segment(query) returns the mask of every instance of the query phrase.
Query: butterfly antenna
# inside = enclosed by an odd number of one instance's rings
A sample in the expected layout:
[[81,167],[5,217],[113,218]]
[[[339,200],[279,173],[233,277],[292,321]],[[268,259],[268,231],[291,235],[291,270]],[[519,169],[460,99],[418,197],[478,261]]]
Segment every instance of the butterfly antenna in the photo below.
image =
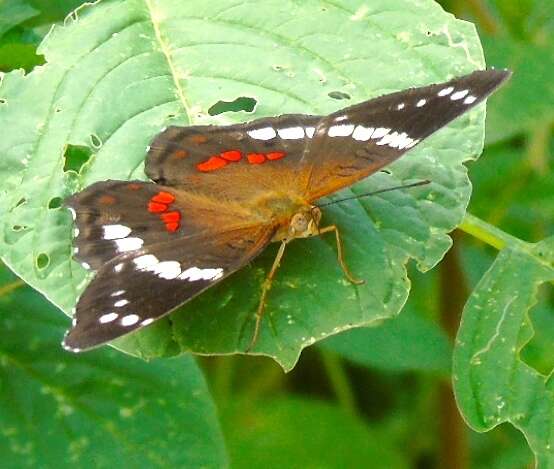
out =
[[401,189],[416,187],[429,184],[432,182],[429,180],[423,180],[414,183],[403,185],[395,186],[387,188],[381,189],[371,192],[341,199],[328,202],[317,206],[320,208],[342,202],[361,198],[383,193]]

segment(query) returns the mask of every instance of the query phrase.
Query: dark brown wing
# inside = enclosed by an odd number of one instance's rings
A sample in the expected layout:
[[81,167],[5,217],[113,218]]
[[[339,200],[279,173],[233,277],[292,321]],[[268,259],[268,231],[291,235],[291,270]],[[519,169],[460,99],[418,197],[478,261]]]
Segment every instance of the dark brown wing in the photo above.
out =
[[352,184],[394,161],[436,131],[484,100],[511,74],[507,71],[488,70],[475,72],[448,82],[406,90],[376,98],[325,116],[291,115],[256,120],[248,123],[228,126],[169,127],[154,139],[149,150],[146,165],[146,174],[155,181],[172,186],[182,185],[188,189],[206,194],[218,193],[226,200],[250,202],[268,191],[275,191],[312,201]]
[[216,194],[223,199],[238,201],[251,201],[264,192],[277,189],[291,193],[296,193],[303,187],[299,178],[298,168],[307,143],[313,134],[320,117],[303,115],[285,115],[275,118],[265,118],[242,124],[226,126],[209,126],[169,127],[159,134],[151,144],[146,161],[145,173],[154,181],[171,186],[183,186],[189,191],[207,194]]
[[[99,345],[150,324],[240,268],[255,257],[270,242],[276,227],[261,222],[228,204],[224,206],[205,198],[195,198],[188,194],[151,183],[109,181],[95,184],[72,197],[66,202],[76,215],[78,260],[97,271],[96,276],[87,287],[77,303],[73,326],[62,344],[69,350],[80,351]],[[176,213],[180,213],[178,226],[174,226]]]
[[307,146],[300,164],[302,171],[308,173],[303,193],[307,200],[312,201],[350,185],[396,160],[427,137],[484,100],[511,75],[509,71],[487,70],[472,73],[444,83],[410,89],[379,97],[334,113],[322,119],[316,127],[316,133]]

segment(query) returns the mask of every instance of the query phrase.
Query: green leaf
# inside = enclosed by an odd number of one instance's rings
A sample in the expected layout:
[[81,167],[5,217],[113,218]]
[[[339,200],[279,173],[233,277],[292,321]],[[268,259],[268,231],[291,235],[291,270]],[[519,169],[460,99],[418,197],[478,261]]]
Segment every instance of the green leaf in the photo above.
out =
[[112,467],[123,460],[126,467],[201,467],[220,468],[228,466],[222,436],[209,393],[201,372],[191,357],[146,363],[108,349],[77,357],[61,350],[58,345],[65,322],[46,301],[28,287],[17,289],[21,282],[9,282],[6,268],[0,268],[0,328],[3,332],[0,344],[0,451],[3,468],[42,467],[72,468],[77,467]]
[[487,431],[504,422],[509,422],[524,434],[536,458],[539,468],[548,468],[554,466],[554,383],[552,372],[546,377],[521,360],[520,352],[533,336],[533,329],[527,312],[536,303],[537,291],[541,284],[554,281],[554,238],[550,238],[536,245],[514,245],[502,251],[492,266],[479,283],[465,307],[454,353],[454,383],[457,402],[468,424],[477,431]]
[[256,406],[249,402],[238,402],[223,411],[222,420],[234,468],[316,468],[369,467],[382,467],[398,469],[407,468],[409,464],[402,457],[402,451],[395,447],[389,434],[368,427],[359,419],[330,404],[299,398],[279,398],[263,401]]
[[[71,217],[51,203],[99,180],[142,178],[145,148],[160,129],[169,124],[230,123],[289,112],[324,113],[394,90],[445,80],[483,66],[482,50],[473,25],[451,17],[431,0],[378,0],[369,6],[359,0],[343,2],[266,0],[261,8],[230,1],[122,0],[101,3],[78,10],[64,27],[56,27],[38,49],[48,62],[26,76],[16,71],[5,75],[0,90],[0,125],[5,136],[0,143],[0,216],[0,253],[14,271],[68,314],[89,277],[71,258]],[[405,182],[431,178],[432,185],[389,193],[330,208],[324,218],[342,227],[347,258],[354,273],[368,282],[358,289],[346,282],[337,264],[333,237],[291,242],[269,300],[256,353],[272,356],[288,370],[294,365],[302,348],[326,337],[353,327],[371,324],[398,314],[410,290],[405,265],[411,257],[423,271],[432,268],[452,243],[447,235],[461,220],[471,191],[463,162],[477,156],[483,147],[483,107],[479,108],[444,129],[390,168],[391,174],[380,173],[351,189],[357,193]],[[208,354],[242,352],[250,341],[261,284],[276,251],[273,246],[251,265],[161,322],[118,343],[126,352],[145,357],[163,356],[189,350]],[[79,172],[63,170],[66,145],[88,146],[93,154]],[[230,102],[243,96],[258,101],[254,112],[231,112],[211,116],[207,110],[220,101]],[[334,99],[348,94],[352,100]]]
[[414,311],[409,311],[405,309],[401,315],[385,322],[378,327],[356,329],[330,338],[324,341],[322,345],[358,364],[391,371],[408,371],[413,370],[431,372],[437,372],[447,376],[450,372],[452,351],[447,335],[434,323],[416,315]]
[[0,0],[0,38],[8,31],[15,26],[37,15],[40,13],[27,3],[20,0]]

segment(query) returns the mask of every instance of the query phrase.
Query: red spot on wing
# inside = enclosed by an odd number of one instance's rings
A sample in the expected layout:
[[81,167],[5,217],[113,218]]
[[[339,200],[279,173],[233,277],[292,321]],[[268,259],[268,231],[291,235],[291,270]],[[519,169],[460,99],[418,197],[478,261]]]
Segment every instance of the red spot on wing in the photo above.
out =
[[151,213],[160,214],[159,216],[161,220],[165,225],[166,230],[169,232],[176,232],[180,227],[181,213],[177,210],[168,211],[170,205],[176,200],[174,195],[165,191],[160,191],[149,200],[148,205],[148,211]]
[[247,155],[247,158],[250,164],[261,164],[265,162],[266,160],[265,155],[261,153],[251,153]]
[[174,232],[178,230],[179,228],[179,222],[172,222],[170,223],[166,223],[166,225],[165,225],[168,232]]
[[271,153],[267,153],[266,156],[268,160],[278,160],[286,156],[286,153],[284,152],[269,152]]
[[212,156],[207,160],[201,163],[197,164],[197,169],[202,172],[208,172],[213,171],[219,169],[223,167],[227,164],[226,160],[218,156]]
[[169,208],[166,204],[154,202],[150,201],[148,204],[148,211],[152,213],[159,213],[164,212]]
[[180,212],[178,211],[172,211],[170,212],[162,213],[160,217],[166,224],[172,222],[176,222],[180,221],[181,217]]
[[236,150],[232,150],[228,151],[222,152],[220,156],[224,159],[228,161],[236,162],[241,160],[242,156],[240,151]]
[[154,202],[165,204],[170,204],[174,202],[175,200],[175,196],[169,192],[161,191],[159,193],[154,196],[150,199],[153,203]]

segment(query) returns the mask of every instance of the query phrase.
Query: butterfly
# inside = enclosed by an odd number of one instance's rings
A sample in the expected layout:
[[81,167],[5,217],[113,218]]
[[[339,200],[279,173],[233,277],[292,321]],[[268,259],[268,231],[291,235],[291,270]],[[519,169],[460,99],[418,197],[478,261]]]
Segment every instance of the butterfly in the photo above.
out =
[[361,283],[349,271],[344,260],[339,229],[335,226],[320,226],[322,211],[316,204],[317,200],[349,186],[390,164],[435,132],[485,99],[511,75],[508,70],[483,70],[443,83],[409,89],[378,97],[324,116],[294,114],[259,119],[238,125],[169,127],[155,137],[148,150],[145,172],[152,182],[108,180],[96,183],[64,200],[76,223],[74,238],[74,258],[96,274],[77,302],[73,323],[62,344],[68,350],[76,352],[92,348],[149,325],[249,263],[271,242],[281,242],[277,257],[263,285],[250,348],[255,345],[268,292],[286,245],[290,240],[333,232],[336,237],[339,263],[350,282]]

